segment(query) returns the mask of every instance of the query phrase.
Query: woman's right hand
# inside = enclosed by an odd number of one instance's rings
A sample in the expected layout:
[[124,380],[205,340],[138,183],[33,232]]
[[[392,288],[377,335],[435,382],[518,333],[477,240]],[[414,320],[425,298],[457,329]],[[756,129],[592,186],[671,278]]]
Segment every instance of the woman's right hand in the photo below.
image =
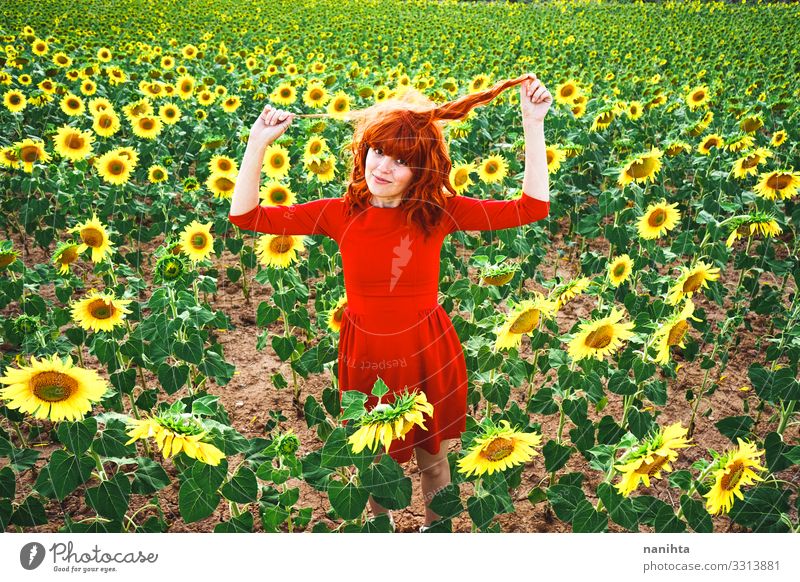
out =
[[268,103],[252,127],[248,141],[260,146],[267,146],[274,142],[278,137],[284,133],[291,123],[296,114],[277,109]]

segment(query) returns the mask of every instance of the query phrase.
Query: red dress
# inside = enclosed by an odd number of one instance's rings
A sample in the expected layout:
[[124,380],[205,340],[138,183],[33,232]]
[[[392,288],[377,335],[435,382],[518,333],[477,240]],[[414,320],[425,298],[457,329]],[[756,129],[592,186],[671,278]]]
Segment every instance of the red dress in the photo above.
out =
[[379,375],[393,393],[406,387],[423,391],[434,409],[433,416],[425,419],[426,430],[416,427],[403,439],[392,442],[389,453],[398,463],[410,460],[414,447],[419,446],[432,454],[438,454],[441,440],[459,437],[465,429],[468,379],[463,347],[448,315],[438,301],[438,290],[441,246],[446,235],[458,230],[497,230],[531,223],[548,216],[550,204],[524,194],[515,200],[484,200],[462,196],[450,198],[442,221],[426,242],[418,229],[405,224],[401,208],[370,207],[351,217],[346,216],[342,198],[327,198],[286,206],[257,206],[244,215],[228,215],[231,222],[241,228],[265,233],[294,235],[323,234],[338,242],[341,255],[347,300],[341,324],[338,355],[338,376],[340,391],[356,389],[368,395],[367,408],[371,408],[378,401],[370,393]]

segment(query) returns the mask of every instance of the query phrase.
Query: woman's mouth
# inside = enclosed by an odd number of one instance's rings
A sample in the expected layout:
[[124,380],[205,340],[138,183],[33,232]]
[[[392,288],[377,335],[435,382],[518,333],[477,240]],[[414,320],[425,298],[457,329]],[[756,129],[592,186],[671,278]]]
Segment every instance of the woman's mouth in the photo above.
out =
[[384,180],[373,174],[373,177],[377,183],[382,184],[387,184],[391,182]]

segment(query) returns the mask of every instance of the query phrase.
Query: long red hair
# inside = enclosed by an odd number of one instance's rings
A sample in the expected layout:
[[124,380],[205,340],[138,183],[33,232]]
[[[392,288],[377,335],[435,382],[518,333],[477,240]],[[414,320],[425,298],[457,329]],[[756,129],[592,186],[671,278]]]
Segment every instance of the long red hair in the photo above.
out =
[[442,219],[447,198],[457,194],[449,179],[452,166],[442,129],[445,120],[461,120],[475,107],[489,102],[507,88],[521,83],[530,76],[524,75],[515,79],[504,80],[485,90],[467,95],[438,107],[414,89],[408,89],[400,97],[385,100],[365,109],[347,112],[344,117],[355,122],[353,138],[349,148],[352,155],[350,178],[344,198],[345,207],[348,213],[365,210],[371,198],[365,175],[366,158],[369,147],[380,147],[386,155],[404,159],[413,172],[412,181],[401,203],[407,225],[416,224],[427,236]]

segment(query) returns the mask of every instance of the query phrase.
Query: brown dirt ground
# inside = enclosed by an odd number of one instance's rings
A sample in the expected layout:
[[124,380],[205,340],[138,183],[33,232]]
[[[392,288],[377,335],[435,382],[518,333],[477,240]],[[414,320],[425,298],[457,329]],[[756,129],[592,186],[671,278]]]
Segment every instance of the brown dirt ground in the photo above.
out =
[[[209,297],[212,308],[222,310],[232,318],[235,328],[219,336],[225,359],[236,366],[237,373],[227,386],[221,387],[211,382],[210,393],[217,395],[229,414],[232,426],[249,439],[261,435],[270,410],[282,411],[289,419],[280,425],[282,430],[293,429],[301,439],[300,456],[320,448],[322,443],[292,406],[292,389],[274,390],[268,378],[279,369],[287,379],[292,377],[290,365],[280,361],[270,347],[260,352],[256,348],[255,312],[259,302],[270,297],[270,288],[253,283],[250,305],[244,304],[240,283],[232,284],[224,278],[224,267],[237,263],[227,250],[216,262],[222,274],[216,298]],[[694,440],[699,445],[685,450],[673,470],[686,469],[709,448],[721,451],[731,443],[713,425],[726,416],[743,414],[743,399],[750,398],[752,406],[758,401],[753,392],[740,392],[738,387],[749,384],[747,369],[751,363],[763,360],[760,341],[766,334],[769,322],[768,317],[750,313],[746,316],[754,331],[739,328],[742,340],[714,394],[704,398],[699,413],[709,407],[713,410],[708,417],[699,415]],[[504,532],[569,532],[572,528],[547,511],[547,503],[533,505],[526,499],[530,487],[548,480],[540,456],[525,468],[522,485],[514,494],[516,512],[497,517]],[[209,532],[220,522],[230,518],[229,505],[221,503],[212,516],[188,525],[180,517],[177,500],[179,486],[171,460],[163,463],[173,480],[173,484],[157,493],[171,532]],[[687,422],[692,412],[684,396],[687,389],[700,387],[704,373],[697,359],[680,367],[677,379],[668,383],[668,401],[659,418],[660,425],[678,421]],[[576,245],[564,242],[568,218],[561,218],[561,233],[551,237],[552,244],[541,267],[545,279],[554,278],[557,257],[563,256],[557,272],[561,277],[577,275]],[[55,531],[62,525],[65,512],[77,520],[93,515],[83,500],[85,484],[63,502],[52,500],[45,506],[50,522],[46,525],[25,530],[40,532]],[[413,458],[404,468],[412,480],[414,491],[411,506],[394,513],[398,532],[416,532],[424,517],[424,505],[420,491],[418,466]],[[287,485],[300,487],[301,493],[297,507],[313,507],[312,525],[319,521],[335,526],[324,514],[330,506],[326,496],[299,480],[292,479]],[[583,295],[570,302],[558,313],[557,320],[562,331],[569,329],[575,321],[586,318],[595,304],[592,297]],[[16,502],[20,502],[29,491],[39,471],[56,445],[41,442],[42,456],[33,471],[26,471],[19,479]],[[301,388],[301,402],[309,393],[320,400],[322,391],[332,383],[329,373],[297,378]],[[640,488],[641,492],[656,496],[676,507],[679,503],[662,479],[648,489]],[[725,311],[706,297],[694,295],[696,306],[706,308],[710,320],[719,321],[725,317]],[[47,262],[54,246],[46,252],[32,245],[22,259],[28,267]],[[541,423],[543,435],[556,435],[559,416],[533,416]],[[576,452],[559,474],[587,470],[587,462]],[[601,413],[621,417],[622,397],[608,392],[610,403]],[[777,427],[768,408],[761,417],[756,433],[763,435]],[[728,517],[718,517],[713,519],[715,531],[742,531]],[[586,471],[584,491],[593,492],[602,479],[595,471]],[[469,532],[471,523],[466,512],[453,520],[453,531]],[[607,255],[608,243],[603,239],[588,241],[588,249]],[[130,508],[133,512],[148,502],[149,496],[131,495]],[[517,389],[511,396],[523,409],[527,385]],[[798,443],[798,427],[787,428],[784,437],[788,443]],[[730,289],[735,285],[738,273],[724,274],[720,281]],[[786,470],[779,477],[800,484],[797,471]],[[135,516],[138,524],[157,513],[148,508]],[[533,354],[525,338],[520,355],[530,361]],[[97,359],[85,353],[85,365],[100,369]],[[146,253],[152,252],[161,242],[160,238],[142,246]],[[784,294],[787,303],[796,290],[790,279]],[[765,273],[760,282],[781,286],[770,273]],[[40,290],[43,297],[56,301],[54,291],[51,287]],[[472,494],[472,485],[466,484],[461,487],[462,501]],[[157,386],[157,380],[150,372],[144,372],[147,386]],[[282,323],[278,320],[269,327],[273,333],[283,333]],[[18,307],[14,303],[1,312],[3,316],[12,315]],[[256,529],[260,530],[257,508],[253,507]],[[529,291],[537,288],[530,279],[524,285]],[[735,246],[743,252],[745,240],[738,240]],[[785,250],[776,246],[778,258],[784,258]],[[615,524],[610,522],[609,531],[623,531]],[[20,237],[12,237],[17,248],[22,248]],[[308,309],[312,320],[316,317],[311,303]],[[590,406],[590,418],[600,418]],[[564,431],[565,436],[572,425],[567,420]],[[713,369],[710,380],[717,380],[717,372]],[[674,359],[681,361],[680,353],[673,352]],[[153,267],[144,267],[149,278]],[[462,247],[458,255],[469,255]],[[4,418],[4,429],[12,432]],[[652,531],[646,525],[641,531]],[[186,395],[181,391],[175,397]]]

